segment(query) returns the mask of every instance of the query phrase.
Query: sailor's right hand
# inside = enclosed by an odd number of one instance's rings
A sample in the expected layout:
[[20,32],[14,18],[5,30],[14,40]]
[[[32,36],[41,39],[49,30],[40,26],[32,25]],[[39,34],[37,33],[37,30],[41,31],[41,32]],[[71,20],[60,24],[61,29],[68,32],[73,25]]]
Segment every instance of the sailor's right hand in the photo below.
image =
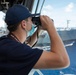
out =
[[40,15],[41,24],[43,29],[46,30],[52,29],[54,27],[54,23],[53,23],[52,19],[47,16],[42,15],[41,17]]

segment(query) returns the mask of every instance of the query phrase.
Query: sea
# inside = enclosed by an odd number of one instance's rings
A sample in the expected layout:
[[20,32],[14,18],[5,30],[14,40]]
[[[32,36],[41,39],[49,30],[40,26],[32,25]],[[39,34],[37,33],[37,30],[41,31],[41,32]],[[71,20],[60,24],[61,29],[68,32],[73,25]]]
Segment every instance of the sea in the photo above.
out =
[[[76,40],[72,40],[70,41],[64,42],[64,44],[69,55],[70,59],[70,66],[64,69],[53,70],[49,69],[36,69],[30,70],[32,71],[28,74],[31,75],[76,75]],[[45,46],[41,48],[45,48],[49,49],[50,48]],[[65,61],[65,60],[64,59],[64,61]]]

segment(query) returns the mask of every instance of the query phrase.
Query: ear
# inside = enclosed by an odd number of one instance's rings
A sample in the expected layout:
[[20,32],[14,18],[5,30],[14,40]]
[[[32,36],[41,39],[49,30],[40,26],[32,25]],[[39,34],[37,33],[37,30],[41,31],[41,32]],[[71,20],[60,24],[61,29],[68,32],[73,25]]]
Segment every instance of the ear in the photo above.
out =
[[26,27],[26,22],[27,21],[23,20],[21,22],[21,26],[24,30]]

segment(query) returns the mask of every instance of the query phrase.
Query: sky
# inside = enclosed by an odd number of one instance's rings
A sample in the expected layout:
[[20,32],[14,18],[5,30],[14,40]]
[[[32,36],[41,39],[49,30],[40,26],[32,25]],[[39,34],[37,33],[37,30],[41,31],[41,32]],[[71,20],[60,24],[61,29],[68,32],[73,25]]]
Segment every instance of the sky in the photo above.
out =
[[4,20],[5,12],[4,14],[1,10],[0,12],[0,27],[5,27],[5,23]]
[[[61,27],[65,28],[70,27],[76,27],[76,0],[45,0],[45,2],[41,12],[41,15],[47,15],[48,16],[54,20],[54,23],[56,27]],[[39,13],[40,8],[40,6],[38,11]],[[43,3],[41,2],[40,2],[41,4]],[[44,0],[40,0],[42,1]],[[37,3],[37,0],[36,1]]]
[[[53,19],[54,21],[55,26],[58,27],[66,28],[69,27],[76,27],[76,0],[45,0],[45,2],[41,12],[41,15],[46,15]],[[3,20],[3,17],[6,15],[0,11],[0,27],[4,27],[5,25],[3,24],[5,24]],[[33,8],[33,14],[35,12],[36,4],[37,4],[37,0],[35,0]],[[40,12],[40,8],[42,7],[40,7],[43,1],[44,0],[40,0],[40,4],[37,12],[39,13]]]

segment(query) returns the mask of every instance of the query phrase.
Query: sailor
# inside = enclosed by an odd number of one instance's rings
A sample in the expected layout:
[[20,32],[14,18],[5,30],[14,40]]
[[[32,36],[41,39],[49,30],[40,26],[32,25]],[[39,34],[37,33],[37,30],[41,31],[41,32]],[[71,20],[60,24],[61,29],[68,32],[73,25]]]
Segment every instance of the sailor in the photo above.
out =
[[[39,69],[54,69],[65,68],[69,66],[70,62],[69,57],[63,43],[54,26],[54,24],[51,19],[50,17],[49,19],[49,17],[45,15],[41,15],[40,18],[41,23],[41,27],[38,27],[38,28],[35,32],[30,38],[32,39],[30,40],[31,39],[26,40],[27,36],[28,32],[31,30],[32,26],[32,20],[31,20],[33,16],[35,16],[38,14],[31,14],[27,8],[22,5],[18,4],[15,5],[8,9],[5,17],[5,21],[7,25],[8,31],[9,29],[9,34],[6,36],[1,37],[0,40],[0,75],[28,75],[28,74],[31,70],[32,68]],[[42,29],[47,31],[48,32],[51,44],[50,45],[51,48],[50,51],[38,49],[39,48],[32,48],[32,47],[37,40],[38,38],[37,39],[37,34],[39,34]],[[26,44],[25,42],[26,41]]]

